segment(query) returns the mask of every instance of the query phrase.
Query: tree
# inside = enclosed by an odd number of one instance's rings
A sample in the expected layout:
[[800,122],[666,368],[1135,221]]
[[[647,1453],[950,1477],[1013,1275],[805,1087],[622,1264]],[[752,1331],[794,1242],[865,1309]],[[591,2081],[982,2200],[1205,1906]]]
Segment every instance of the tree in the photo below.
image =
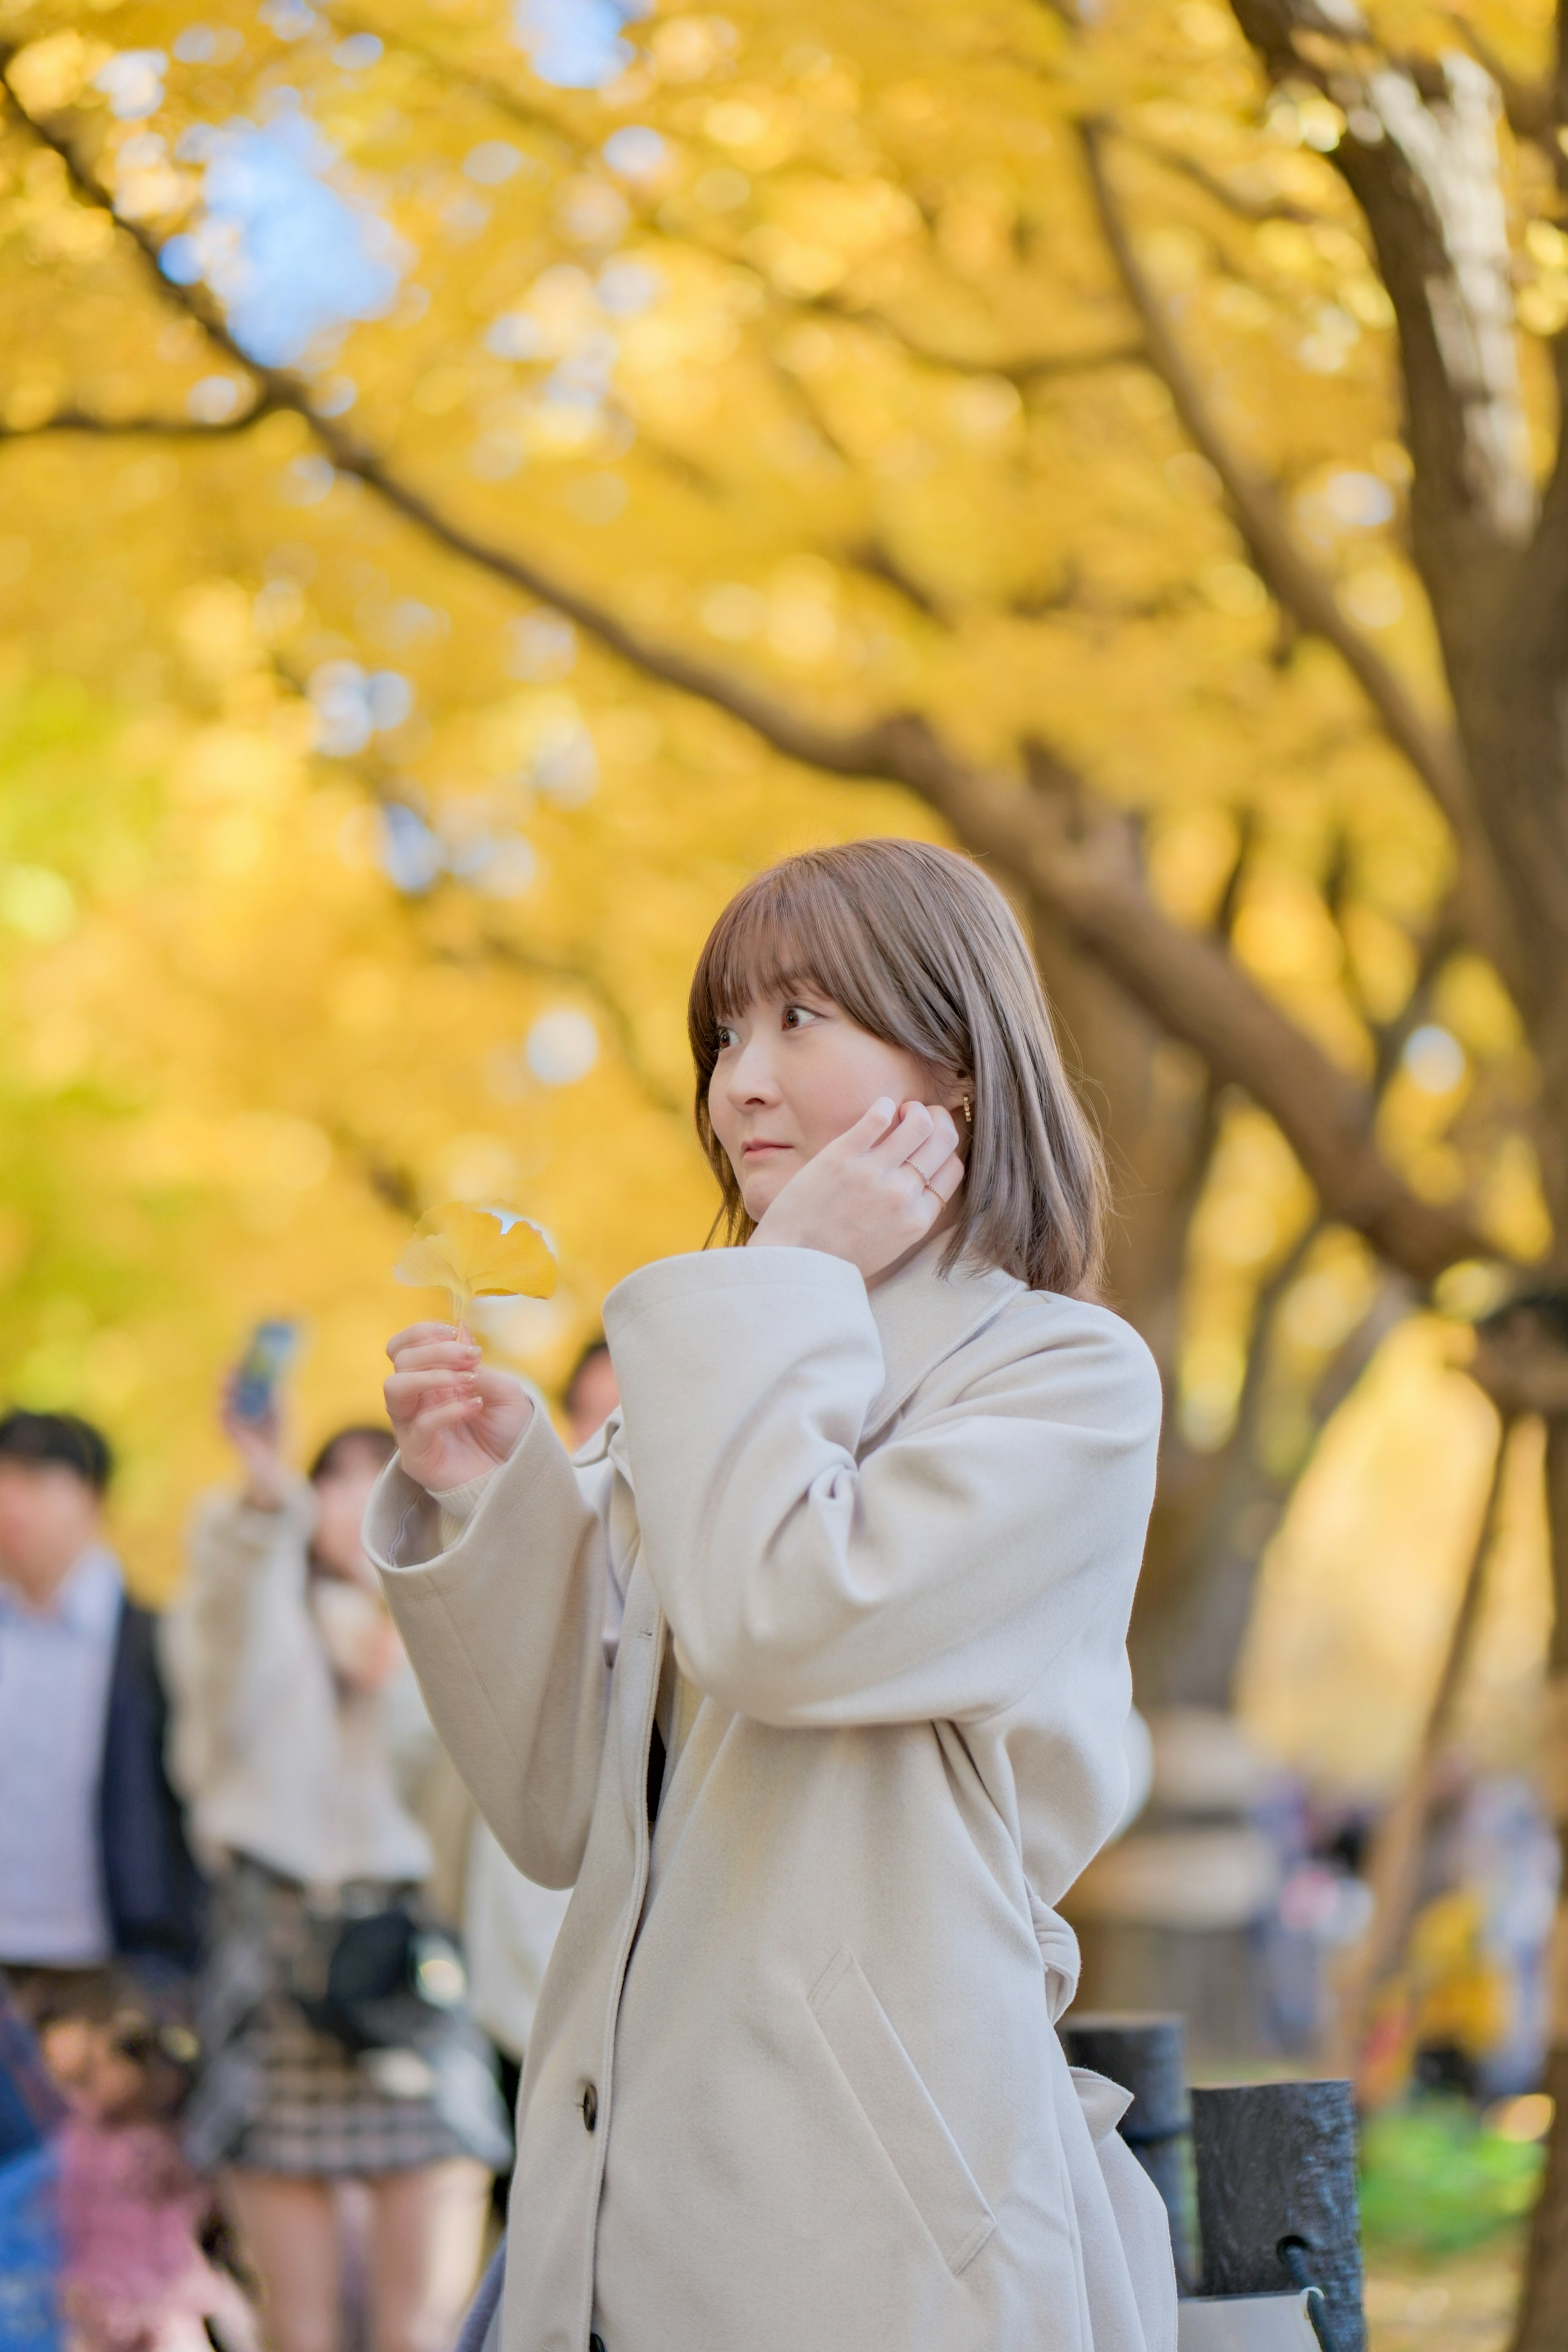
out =
[[[1246,1347],[1260,1308],[1326,1267],[1367,1307],[1367,1249],[1415,1291],[1496,1298],[1489,1260],[1540,1261],[1507,1377],[1509,1409],[1543,1409],[1560,1575],[1568,1557],[1568,1433],[1553,1383],[1568,1171],[1563,780],[1556,678],[1565,562],[1554,362],[1568,310],[1568,237],[1558,225],[1568,89],[1522,18],[1360,17],[1344,0],[1127,8],[1089,25],[1033,3],[665,15],[633,24],[621,6],[517,12],[532,71],[489,6],[390,5],[369,16],[271,0],[263,23],[183,28],[152,1],[78,24],[13,8],[6,147],[19,178],[5,285],[34,368],[11,388],[12,468],[147,436],[243,522],[264,472],[302,501],[299,544],[373,537],[387,575],[419,554],[526,599],[525,668],[575,625],[603,740],[716,714],[699,744],[765,797],[806,774],[898,787],[1003,877],[1026,911],[1138,1200],[1120,1252],[1119,1293],[1157,1345],[1179,1405],[1163,1488],[1171,1561],[1207,1550],[1241,1467],[1218,1443],[1268,1391],[1270,1359]],[[297,558],[256,591],[279,708],[304,690],[329,753],[373,717],[364,646],[397,599],[336,572],[310,615]],[[366,771],[392,866],[454,831],[453,742],[494,740],[494,685],[454,652],[429,743],[389,727]],[[1554,2341],[1568,2304],[1568,2017],[1555,2019],[1552,2067],[1560,2114],[1520,2342]],[[353,266],[290,313],[257,241],[267,171]],[[1280,1147],[1272,1234],[1191,1255],[1237,1151]],[[1193,1298],[1223,1288],[1230,1355],[1194,1369]],[[529,704],[533,772],[583,756]],[[1295,1367],[1293,1444],[1332,1344]],[[626,1036],[655,1074],[676,1060],[630,1020]],[[251,583],[259,551],[242,542],[214,561]],[[485,953],[538,954],[525,923]],[[569,961],[586,970],[596,926],[579,922]]]

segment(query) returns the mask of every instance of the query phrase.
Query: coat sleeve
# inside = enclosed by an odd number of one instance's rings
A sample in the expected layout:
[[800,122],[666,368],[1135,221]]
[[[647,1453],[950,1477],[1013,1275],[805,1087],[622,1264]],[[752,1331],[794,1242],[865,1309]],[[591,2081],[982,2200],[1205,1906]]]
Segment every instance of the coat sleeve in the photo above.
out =
[[602,1462],[577,1471],[538,1406],[510,1459],[487,1480],[474,1512],[442,1549],[437,1507],[392,1460],[375,1488],[365,1521],[366,1549],[377,1567],[436,1731],[503,1850],[528,1877],[545,1886],[570,1886],[576,1878],[588,1832],[609,1705],[606,1625],[615,1615],[606,1524],[610,1472]]
[[269,1739],[280,1717],[287,1717],[302,1678],[322,1680],[326,1671],[308,1613],[307,1553],[312,1532],[313,1505],[304,1482],[294,1483],[278,1510],[260,1511],[228,1492],[212,1492],[198,1507],[192,1532],[189,1572],[184,1587],[160,1625],[160,1653],[174,1710],[168,1756],[171,1779],[186,1801],[199,1801],[228,1762]]
[[643,1562],[656,1585],[690,1678],[730,1709],[780,1727],[982,1719],[1016,1706],[1058,1660],[1100,1657],[1124,1675],[1122,1643],[1152,1495],[1159,1381],[1142,1342],[1113,1315],[1071,1302],[1019,1318],[1019,1340],[959,1352],[973,1369],[936,1372],[891,1433],[860,1457],[862,1434],[884,1376],[880,1345],[862,1278],[849,1264],[811,1250],[764,1249],[669,1259],[624,1281],[606,1302],[606,1325],[621,1387]]

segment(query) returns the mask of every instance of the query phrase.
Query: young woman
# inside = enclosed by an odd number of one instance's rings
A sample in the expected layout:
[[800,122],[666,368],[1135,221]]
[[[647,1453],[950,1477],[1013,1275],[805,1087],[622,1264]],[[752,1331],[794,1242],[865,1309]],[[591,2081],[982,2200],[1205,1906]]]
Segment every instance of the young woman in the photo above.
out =
[[1077,1974],[1074,1941],[1051,1908],[1116,1822],[1125,1792],[1126,1624],[1152,1491],[1160,1393],[1150,1358],[1126,1326],[1091,1300],[1099,1260],[1100,1160],[1066,1082],[1024,940],[1002,898],[967,858],[891,840],[806,854],[758,877],[726,910],[702,954],[690,999],[699,1126],[736,1246],[650,1265],[611,1293],[604,1318],[622,1405],[573,1463],[520,1391],[447,1326],[422,1324],[395,1337],[387,1397],[401,1450],[372,1499],[367,1536],[438,1727],[502,1843],[532,1878],[577,1885],[543,1991],[524,2077],[500,2345],[515,2352],[1170,2352],[1176,2328],[1169,2238],[1159,2200],[1113,2128],[1125,2099],[1094,2078],[1071,2081],[1053,2029]]
[[372,2352],[447,2352],[478,2263],[492,2169],[506,2162],[509,2145],[483,2037],[456,2008],[414,2018],[404,2046],[355,2050],[301,2005],[322,1998],[333,1951],[348,1926],[404,1906],[431,1869],[430,1845],[399,1790],[394,1757],[398,1713],[430,1742],[407,1664],[360,1538],[366,1501],[393,1444],[388,1431],[353,1427],[329,1441],[303,1480],[285,1467],[274,1415],[258,1423],[235,1412],[231,1385],[223,1424],[245,1468],[243,1491],[212,1495],[196,1520],[191,1577],[163,1631],[175,1710],[172,1765],[214,1881],[214,1924],[202,1986],[203,2071],[186,2121],[190,2152],[204,2170],[219,2172],[223,2196],[262,2284],[269,2352],[337,2352],[342,2334],[345,2182],[369,2205],[369,2316]]

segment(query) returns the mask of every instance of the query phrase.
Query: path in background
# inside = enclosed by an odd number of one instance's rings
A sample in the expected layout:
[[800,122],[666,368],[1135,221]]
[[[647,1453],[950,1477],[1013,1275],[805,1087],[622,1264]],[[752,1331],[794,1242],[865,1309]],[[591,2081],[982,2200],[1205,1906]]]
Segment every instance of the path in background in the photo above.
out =
[[1511,2335],[1523,2253],[1523,2227],[1492,2237],[1480,2246],[1453,2255],[1402,2255],[1385,2250],[1368,2257],[1365,2300],[1369,2328],[1369,2352],[1505,2352]]

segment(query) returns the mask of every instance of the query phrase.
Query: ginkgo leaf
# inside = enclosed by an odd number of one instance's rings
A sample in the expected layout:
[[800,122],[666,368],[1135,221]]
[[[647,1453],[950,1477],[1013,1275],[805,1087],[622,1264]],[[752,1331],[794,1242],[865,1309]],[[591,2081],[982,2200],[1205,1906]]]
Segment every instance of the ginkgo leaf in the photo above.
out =
[[508,1212],[450,1201],[424,1214],[392,1269],[396,1280],[412,1286],[445,1287],[453,1297],[455,1321],[461,1327],[473,1299],[482,1296],[523,1296],[545,1299],[553,1294],[557,1280],[557,1263],[540,1230],[528,1220]]

